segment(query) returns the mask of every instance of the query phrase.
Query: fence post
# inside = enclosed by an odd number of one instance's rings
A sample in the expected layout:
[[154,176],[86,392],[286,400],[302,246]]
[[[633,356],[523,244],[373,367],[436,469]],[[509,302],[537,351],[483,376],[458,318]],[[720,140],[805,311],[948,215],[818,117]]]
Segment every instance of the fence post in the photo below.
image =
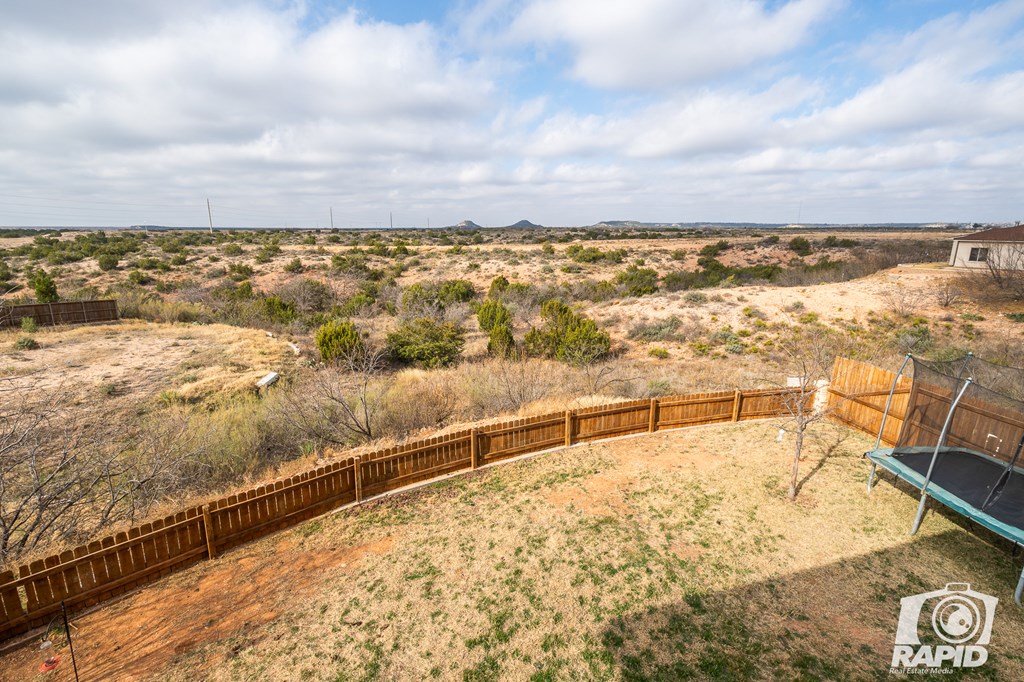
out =
[[565,446],[569,446],[573,444],[573,415],[571,410],[566,410],[565,415]]
[[470,433],[471,445],[471,468],[476,470],[479,466],[479,432],[477,428],[473,428]]
[[354,466],[354,475],[356,502],[358,504],[362,502],[363,498],[362,484],[361,467],[361,456],[357,456],[353,458]]
[[208,559],[213,560],[216,556],[214,530],[209,505],[203,505],[203,525],[208,553]]
[[743,396],[741,390],[735,390],[734,395],[734,401],[733,408],[732,417],[731,421],[735,422],[739,421]]
[[657,427],[656,418],[658,406],[658,401],[655,397],[650,400],[650,410],[649,417],[648,432],[655,432]]
[[55,318],[53,310],[53,306],[52,303],[47,303],[50,314],[51,320],[51,324],[52,326],[56,326]]

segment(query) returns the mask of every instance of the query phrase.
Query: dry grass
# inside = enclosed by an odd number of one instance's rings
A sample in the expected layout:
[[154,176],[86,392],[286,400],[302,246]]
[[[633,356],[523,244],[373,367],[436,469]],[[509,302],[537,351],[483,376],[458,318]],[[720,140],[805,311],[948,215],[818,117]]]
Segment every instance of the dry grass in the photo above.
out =
[[269,338],[264,331],[219,325],[163,324],[130,321],[109,324],[39,329],[34,336],[41,348],[28,352],[17,352],[12,346],[21,330],[0,331],[0,376],[26,376],[26,387],[41,388],[67,387],[90,399],[131,395],[134,400],[156,395],[170,390],[182,399],[192,402],[251,391],[256,381],[268,372],[294,366],[296,359],[283,340]]
[[[804,465],[805,480],[797,503],[785,502],[784,480],[791,443],[776,444],[773,421],[682,430],[579,447],[493,468],[317,520],[192,569],[78,620],[76,652],[84,679],[238,680],[533,679],[880,679],[886,677],[901,597],[961,580],[1000,598],[986,672],[991,680],[1024,678],[1024,615],[1009,599],[1016,572],[1006,553],[956,525],[950,516],[930,513],[919,537],[907,537],[916,500],[886,483],[869,498],[864,491],[866,438],[830,425],[818,425]],[[0,679],[31,679],[39,655],[32,646],[0,660]]]

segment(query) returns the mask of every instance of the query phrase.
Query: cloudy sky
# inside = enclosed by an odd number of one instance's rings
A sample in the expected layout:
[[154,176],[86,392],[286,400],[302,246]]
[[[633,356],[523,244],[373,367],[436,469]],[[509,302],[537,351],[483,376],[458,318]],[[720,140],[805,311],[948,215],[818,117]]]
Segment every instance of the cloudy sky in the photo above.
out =
[[601,220],[811,222],[1015,221],[1024,217],[1024,2],[807,0],[403,0],[392,1],[4,0],[0,5],[0,225],[203,225],[209,197],[217,226],[328,226],[332,206],[336,226],[400,226],[451,225],[465,218],[494,227],[525,218],[546,225],[587,225]]

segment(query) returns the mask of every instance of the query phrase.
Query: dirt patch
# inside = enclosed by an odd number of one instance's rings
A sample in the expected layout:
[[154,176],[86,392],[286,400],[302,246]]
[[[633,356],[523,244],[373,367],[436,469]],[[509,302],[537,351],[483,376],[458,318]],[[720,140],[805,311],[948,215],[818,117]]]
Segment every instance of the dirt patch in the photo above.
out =
[[[332,547],[308,551],[298,550],[292,538],[281,539],[268,549],[216,561],[210,568],[202,566],[132,595],[114,605],[73,620],[76,652],[82,680],[140,680],[167,666],[174,659],[190,658],[189,664],[198,675],[232,657],[239,647],[251,645],[265,636],[258,627],[275,620],[290,609],[301,595],[337,573],[354,571],[367,554],[383,555],[390,551],[395,539],[390,536],[352,547]],[[42,658],[31,648],[5,660],[0,680],[31,680]],[[238,644],[215,656],[205,656],[197,650],[227,638],[240,638]]]
[[61,387],[83,399],[142,398],[173,390],[185,399],[197,400],[216,394],[251,390],[257,380],[268,372],[295,365],[294,355],[284,341],[269,337],[261,330],[216,325],[165,324],[123,321],[118,323],[72,327],[42,328],[34,335],[41,348],[22,352],[12,350],[13,344],[20,330],[0,331],[0,377],[13,377],[27,389],[52,389]]

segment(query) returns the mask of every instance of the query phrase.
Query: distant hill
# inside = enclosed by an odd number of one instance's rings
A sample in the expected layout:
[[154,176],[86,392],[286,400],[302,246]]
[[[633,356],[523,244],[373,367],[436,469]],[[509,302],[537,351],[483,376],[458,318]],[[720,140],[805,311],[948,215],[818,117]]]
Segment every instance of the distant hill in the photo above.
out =
[[502,229],[528,228],[543,228],[544,226],[533,223],[527,220],[523,219],[514,224],[510,225]]
[[463,221],[452,227],[462,229],[482,229],[481,226],[470,220],[463,220]]

